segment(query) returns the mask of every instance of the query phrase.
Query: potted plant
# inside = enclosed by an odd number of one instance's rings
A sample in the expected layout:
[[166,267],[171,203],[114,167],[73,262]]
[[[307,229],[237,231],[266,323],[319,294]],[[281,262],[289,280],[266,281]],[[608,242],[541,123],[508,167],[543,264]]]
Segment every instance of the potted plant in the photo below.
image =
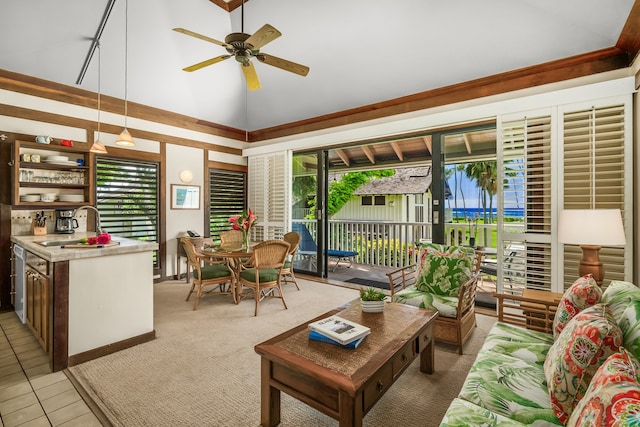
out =
[[383,311],[386,297],[385,293],[380,290],[375,288],[370,287],[368,288],[360,288],[360,300],[363,313],[364,312],[374,313]]

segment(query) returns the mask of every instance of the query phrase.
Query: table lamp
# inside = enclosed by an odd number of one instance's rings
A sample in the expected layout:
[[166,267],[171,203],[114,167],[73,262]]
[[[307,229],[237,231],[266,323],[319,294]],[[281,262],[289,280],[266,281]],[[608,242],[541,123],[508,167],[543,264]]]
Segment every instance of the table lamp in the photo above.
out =
[[591,274],[599,286],[603,283],[604,276],[604,268],[599,258],[599,251],[602,246],[624,246],[626,242],[620,209],[569,209],[560,212],[558,231],[558,239],[560,243],[581,245],[582,253],[578,271],[580,276]]

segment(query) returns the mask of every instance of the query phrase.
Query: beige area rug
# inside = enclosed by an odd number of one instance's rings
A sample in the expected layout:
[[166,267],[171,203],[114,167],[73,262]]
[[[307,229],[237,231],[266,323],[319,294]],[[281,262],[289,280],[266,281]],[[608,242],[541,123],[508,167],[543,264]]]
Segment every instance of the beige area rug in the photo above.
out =
[[[189,287],[184,282],[170,281],[155,285],[155,316],[156,340],[70,368],[69,372],[115,426],[258,426],[260,422],[260,358],[254,351],[255,345],[290,328],[358,297],[357,290],[299,279],[301,291],[288,284],[284,291],[289,308],[285,311],[279,299],[262,300],[257,318],[253,316],[253,300],[244,300],[238,306],[232,303],[229,296],[209,296],[201,299],[198,310],[192,311],[192,302],[184,302]],[[364,420],[364,426],[438,426],[451,400],[458,394],[465,377],[495,318],[479,315],[477,328],[465,347],[465,355],[459,356],[454,346],[436,345],[436,371],[433,375],[421,374],[417,358],[367,415]],[[337,426],[337,421],[282,393],[282,426]]]

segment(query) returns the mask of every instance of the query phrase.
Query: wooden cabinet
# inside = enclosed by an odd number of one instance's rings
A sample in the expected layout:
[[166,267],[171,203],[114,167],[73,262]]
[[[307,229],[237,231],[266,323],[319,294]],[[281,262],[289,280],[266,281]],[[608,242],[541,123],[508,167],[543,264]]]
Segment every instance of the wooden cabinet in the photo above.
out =
[[59,145],[38,144],[34,142],[16,141],[13,156],[13,177],[12,205],[28,208],[63,207],[74,207],[91,204],[90,179],[90,157],[88,151]]
[[45,351],[49,352],[49,300],[50,282],[48,274],[49,272],[49,263],[41,258],[28,254],[27,259],[27,265],[25,270],[26,292],[26,323],[33,333]]

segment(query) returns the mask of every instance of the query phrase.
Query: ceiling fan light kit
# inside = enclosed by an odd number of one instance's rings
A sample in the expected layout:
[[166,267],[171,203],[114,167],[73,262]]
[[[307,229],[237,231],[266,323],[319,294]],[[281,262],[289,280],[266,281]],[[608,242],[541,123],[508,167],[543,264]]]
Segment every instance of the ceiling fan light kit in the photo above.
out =
[[[261,86],[251,58],[256,58],[261,62],[304,77],[309,73],[309,67],[259,52],[260,48],[282,35],[277,29],[267,23],[252,35],[244,33],[244,10],[242,16],[242,32],[228,34],[223,42],[208,37],[183,28],[176,28],[172,30],[224,47],[229,54],[215,57],[184,68],[183,71],[192,72],[233,57],[239,62],[249,90],[258,90]],[[244,9],[244,1],[241,8]]]

